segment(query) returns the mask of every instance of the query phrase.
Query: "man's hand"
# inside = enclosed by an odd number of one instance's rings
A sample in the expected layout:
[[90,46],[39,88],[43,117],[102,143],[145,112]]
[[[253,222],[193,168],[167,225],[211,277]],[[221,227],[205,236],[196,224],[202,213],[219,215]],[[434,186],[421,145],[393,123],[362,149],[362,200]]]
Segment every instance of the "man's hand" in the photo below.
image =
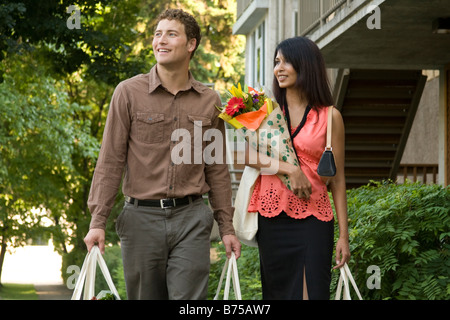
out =
[[84,241],[87,247],[88,251],[89,252],[94,245],[98,245],[99,248],[102,254],[104,254],[105,244],[105,230],[101,229],[90,229],[88,233],[84,239]]
[[241,244],[237,237],[234,235],[224,235],[222,239],[223,243],[225,247],[226,253],[227,258],[231,258],[231,252],[233,251],[237,260],[240,256],[241,252]]

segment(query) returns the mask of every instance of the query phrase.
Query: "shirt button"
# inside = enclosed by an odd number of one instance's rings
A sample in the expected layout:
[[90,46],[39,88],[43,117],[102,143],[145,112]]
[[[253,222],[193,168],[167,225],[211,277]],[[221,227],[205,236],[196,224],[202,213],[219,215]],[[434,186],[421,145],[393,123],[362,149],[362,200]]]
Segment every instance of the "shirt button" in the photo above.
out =
[[177,117],[174,117],[174,121],[177,121],[178,120]]
[[173,186],[169,186],[169,189],[172,190],[173,188]]

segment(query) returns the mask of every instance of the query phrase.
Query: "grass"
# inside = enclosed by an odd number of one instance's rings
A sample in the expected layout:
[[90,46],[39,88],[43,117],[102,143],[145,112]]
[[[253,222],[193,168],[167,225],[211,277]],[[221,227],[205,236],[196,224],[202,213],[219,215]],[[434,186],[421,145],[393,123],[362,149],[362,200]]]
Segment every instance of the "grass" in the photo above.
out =
[[33,284],[18,284],[4,283],[6,284],[1,284],[0,289],[0,300],[38,300],[38,296],[36,293],[35,288]]

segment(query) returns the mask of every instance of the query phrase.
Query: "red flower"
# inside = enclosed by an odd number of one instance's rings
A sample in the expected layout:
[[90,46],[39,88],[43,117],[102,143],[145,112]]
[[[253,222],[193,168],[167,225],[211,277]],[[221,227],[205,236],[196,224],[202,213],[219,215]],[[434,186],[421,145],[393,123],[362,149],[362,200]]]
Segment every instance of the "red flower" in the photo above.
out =
[[245,105],[243,101],[243,98],[232,97],[228,102],[225,111],[228,115],[232,116],[239,111],[245,108]]

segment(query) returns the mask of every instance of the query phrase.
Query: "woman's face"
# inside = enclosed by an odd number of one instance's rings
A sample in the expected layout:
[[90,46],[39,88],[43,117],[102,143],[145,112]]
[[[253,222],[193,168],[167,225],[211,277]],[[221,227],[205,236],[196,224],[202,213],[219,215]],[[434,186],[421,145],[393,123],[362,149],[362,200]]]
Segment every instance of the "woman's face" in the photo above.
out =
[[274,75],[277,79],[280,88],[289,88],[294,87],[297,80],[297,73],[291,63],[287,62],[281,52],[282,51],[278,51],[275,60]]

